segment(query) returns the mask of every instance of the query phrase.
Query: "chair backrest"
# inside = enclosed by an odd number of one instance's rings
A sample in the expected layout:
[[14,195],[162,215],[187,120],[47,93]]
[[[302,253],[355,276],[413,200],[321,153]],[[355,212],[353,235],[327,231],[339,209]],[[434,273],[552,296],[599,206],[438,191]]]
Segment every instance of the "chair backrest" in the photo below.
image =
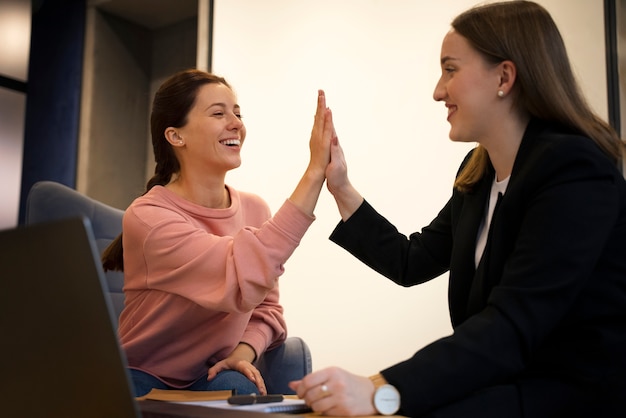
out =
[[[26,203],[25,216],[25,224],[32,224],[70,218],[80,216],[88,218],[91,223],[99,254],[122,232],[122,219],[124,211],[107,205],[80,193],[69,187],[53,181],[41,181],[34,184],[29,192]],[[124,305],[123,280],[123,272],[106,272],[106,279],[111,300],[117,319]],[[58,244],[62,245],[62,236]]]

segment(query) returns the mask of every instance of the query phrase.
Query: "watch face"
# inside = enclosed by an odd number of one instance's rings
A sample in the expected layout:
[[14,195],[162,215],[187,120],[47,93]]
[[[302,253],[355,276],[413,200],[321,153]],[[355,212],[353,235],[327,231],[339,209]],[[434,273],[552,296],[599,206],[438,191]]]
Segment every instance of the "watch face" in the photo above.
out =
[[374,397],[374,404],[377,410],[381,414],[386,415],[390,415],[394,414],[399,410],[400,404],[400,395],[396,388],[388,384],[386,384],[379,387],[376,391]]

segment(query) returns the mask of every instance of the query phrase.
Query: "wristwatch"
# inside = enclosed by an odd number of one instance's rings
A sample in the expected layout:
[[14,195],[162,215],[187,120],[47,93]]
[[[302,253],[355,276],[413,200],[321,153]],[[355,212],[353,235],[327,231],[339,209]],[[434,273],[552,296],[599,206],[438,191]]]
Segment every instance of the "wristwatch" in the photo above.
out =
[[400,394],[395,387],[387,383],[382,375],[378,375],[370,377],[376,388],[373,399],[374,406],[377,412],[382,415],[392,415],[398,412],[400,405]]

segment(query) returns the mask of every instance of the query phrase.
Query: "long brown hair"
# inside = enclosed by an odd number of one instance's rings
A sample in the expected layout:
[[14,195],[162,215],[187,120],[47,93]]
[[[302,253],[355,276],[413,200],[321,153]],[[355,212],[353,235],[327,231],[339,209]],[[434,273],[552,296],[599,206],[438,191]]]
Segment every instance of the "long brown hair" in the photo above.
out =
[[[165,185],[169,183],[173,175],[179,172],[180,165],[171,145],[166,139],[164,134],[167,127],[183,127],[187,122],[187,116],[194,104],[199,90],[203,85],[216,83],[231,87],[224,78],[202,71],[194,69],[179,71],[167,79],[160,87],[156,93],[152,104],[151,121],[151,135],[154,155],[156,164],[154,176],[147,182],[145,194],[156,185]],[[105,271],[112,270],[124,271],[123,258],[122,233],[103,252],[101,261]]]
[[[514,107],[532,117],[557,123],[572,131],[591,138],[616,165],[621,162],[624,144],[615,131],[592,111],[581,92],[573,73],[563,40],[555,23],[548,12],[542,6],[530,1],[507,1],[477,6],[457,16],[452,23],[452,28],[467,40],[489,62],[496,64],[506,60],[512,61],[517,69],[517,78],[514,88]],[[479,145],[468,162],[455,181],[455,187],[462,191],[469,191],[485,175],[489,162],[487,151]]]

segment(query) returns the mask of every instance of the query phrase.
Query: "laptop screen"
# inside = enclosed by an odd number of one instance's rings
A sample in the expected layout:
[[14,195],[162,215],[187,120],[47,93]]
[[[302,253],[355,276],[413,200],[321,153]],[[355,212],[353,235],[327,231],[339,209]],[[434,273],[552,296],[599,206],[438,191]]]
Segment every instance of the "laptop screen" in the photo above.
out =
[[53,417],[139,417],[137,405],[133,397],[124,356],[118,344],[111,305],[106,293],[106,285],[89,220],[76,218],[66,220],[21,227],[0,232],[0,368],[2,375],[0,382],[0,397],[2,401],[3,416],[18,417],[48,416]]

